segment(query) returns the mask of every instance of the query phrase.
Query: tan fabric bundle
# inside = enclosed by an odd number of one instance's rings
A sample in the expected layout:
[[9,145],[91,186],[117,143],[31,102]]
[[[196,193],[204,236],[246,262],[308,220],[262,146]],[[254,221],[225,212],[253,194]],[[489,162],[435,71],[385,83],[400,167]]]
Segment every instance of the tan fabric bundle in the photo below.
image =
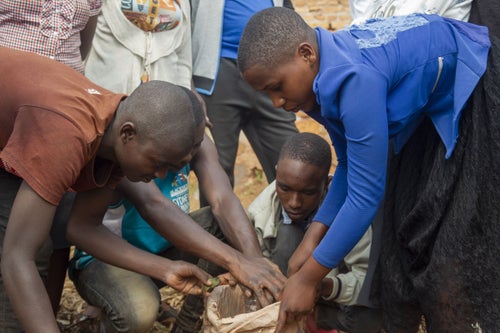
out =
[[[225,285],[216,287],[207,298],[204,317],[203,333],[274,333],[277,324],[280,302],[274,303],[260,309],[256,309],[256,305],[252,304],[252,299],[246,298],[240,286],[232,287]],[[293,321],[285,327],[284,333],[303,333],[302,325]]]

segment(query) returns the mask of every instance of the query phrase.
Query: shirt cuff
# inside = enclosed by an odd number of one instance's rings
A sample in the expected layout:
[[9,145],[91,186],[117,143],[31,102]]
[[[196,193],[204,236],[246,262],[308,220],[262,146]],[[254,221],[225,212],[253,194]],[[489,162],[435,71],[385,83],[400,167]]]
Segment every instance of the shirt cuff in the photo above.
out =
[[328,301],[336,299],[339,295],[341,290],[342,284],[341,280],[337,277],[324,277],[332,280],[332,289],[331,293],[327,296],[322,296],[322,299]]

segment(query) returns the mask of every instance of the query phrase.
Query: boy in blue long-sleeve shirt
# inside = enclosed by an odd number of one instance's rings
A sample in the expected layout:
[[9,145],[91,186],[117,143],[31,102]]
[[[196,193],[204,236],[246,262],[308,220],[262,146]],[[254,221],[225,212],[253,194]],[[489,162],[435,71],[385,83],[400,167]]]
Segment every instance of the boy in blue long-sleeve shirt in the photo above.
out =
[[[297,13],[282,8],[259,11],[247,24],[240,43],[238,62],[243,76],[255,89],[267,92],[275,105],[291,112],[302,110],[328,129],[338,160],[338,165],[328,193],[301,244],[290,260],[288,271],[293,273],[284,290],[280,316],[281,324],[290,315],[305,314],[313,305],[315,288],[331,267],[335,267],[361,237],[374,218],[385,194],[386,201],[381,256],[377,268],[375,292],[381,292],[387,330],[414,330],[424,313],[430,330],[441,332],[451,328],[465,330],[474,325],[484,328],[493,328],[499,315],[493,303],[479,304],[482,297],[487,295],[497,301],[500,297],[494,282],[478,276],[477,271],[495,276],[500,262],[487,247],[500,239],[500,232],[494,226],[500,215],[498,206],[500,180],[494,170],[500,163],[498,88],[496,81],[497,41],[493,38],[493,49],[486,28],[433,15],[414,15],[373,20],[332,33],[319,28],[312,30]],[[389,164],[388,186],[386,182],[390,141],[397,158]]]

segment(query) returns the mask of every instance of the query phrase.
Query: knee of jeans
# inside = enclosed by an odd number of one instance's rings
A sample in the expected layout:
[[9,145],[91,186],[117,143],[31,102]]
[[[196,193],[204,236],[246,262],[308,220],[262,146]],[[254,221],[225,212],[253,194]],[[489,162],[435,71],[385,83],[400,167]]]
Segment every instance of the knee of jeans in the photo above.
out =
[[103,322],[107,332],[120,332],[139,333],[148,332],[153,326],[157,318],[159,309],[159,302],[142,302],[128,305],[118,310],[107,306],[103,307]]

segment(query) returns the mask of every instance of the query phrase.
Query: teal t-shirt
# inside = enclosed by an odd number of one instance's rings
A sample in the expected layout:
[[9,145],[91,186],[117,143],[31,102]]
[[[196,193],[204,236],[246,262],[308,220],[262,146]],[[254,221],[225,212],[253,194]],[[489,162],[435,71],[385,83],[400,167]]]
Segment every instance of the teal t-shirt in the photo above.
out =
[[[172,245],[171,243],[156,232],[140,215],[136,208],[127,200],[123,200],[123,204],[125,208],[125,214],[123,218],[121,232],[122,230],[122,237],[132,244],[140,248],[149,252],[156,253],[162,252]],[[156,184],[162,193],[171,200],[186,213],[190,212],[189,197],[188,179],[190,167],[186,166],[177,173],[169,172],[163,180],[158,178],[154,180]]]

